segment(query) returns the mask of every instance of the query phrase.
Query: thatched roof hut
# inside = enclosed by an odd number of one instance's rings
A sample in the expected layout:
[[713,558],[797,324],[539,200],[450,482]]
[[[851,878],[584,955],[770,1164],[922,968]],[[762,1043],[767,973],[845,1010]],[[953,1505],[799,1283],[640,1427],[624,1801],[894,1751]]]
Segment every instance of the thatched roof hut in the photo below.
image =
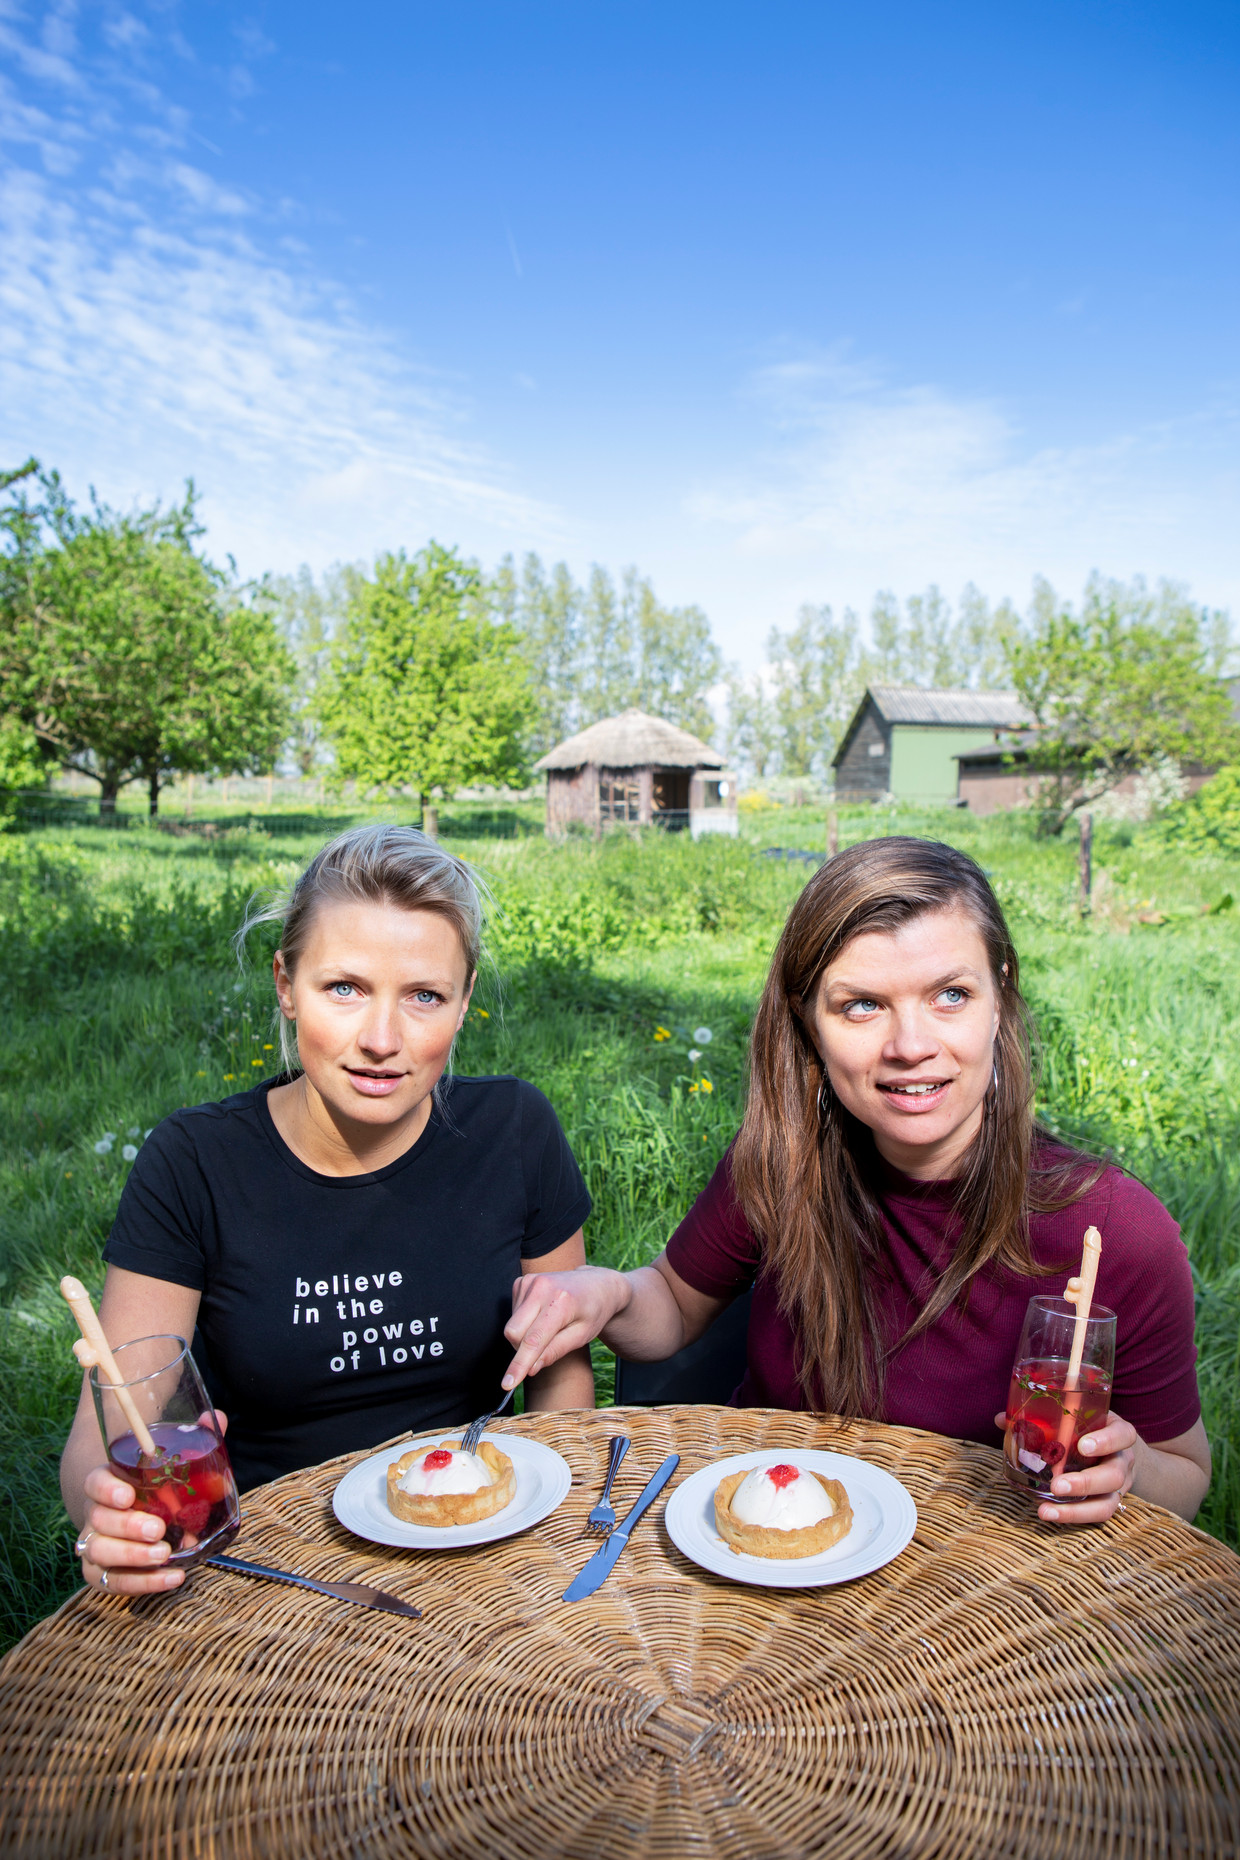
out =
[[561,833],[574,823],[599,830],[607,824],[660,824],[673,828],[689,827],[694,834],[710,831],[736,832],[736,782],[727,775],[723,757],[689,732],[634,708],[592,725],[552,749],[534,767],[547,774],[547,833]]

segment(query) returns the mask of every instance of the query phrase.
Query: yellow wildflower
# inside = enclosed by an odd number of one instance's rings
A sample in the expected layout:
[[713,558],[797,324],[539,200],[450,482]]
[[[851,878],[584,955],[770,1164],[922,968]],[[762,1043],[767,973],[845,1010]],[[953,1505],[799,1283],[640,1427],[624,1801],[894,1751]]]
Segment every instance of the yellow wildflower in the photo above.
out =
[[223,1075],[224,1082],[233,1082],[235,1079],[235,1075],[230,1074]]
[[263,1047],[263,1051],[272,1051],[273,1047],[272,1043],[265,1043]]
[[656,1042],[663,1042],[671,1039],[673,1034],[668,1030],[660,1025],[655,1028],[653,1037]]
[[253,1066],[261,1067],[264,1062],[260,1059],[256,1059],[251,1062],[252,1067]]
[[713,1082],[708,1078],[703,1077],[700,1082],[700,1086],[701,1090],[707,1093],[713,1093]]
[[489,1013],[487,1010],[479,1008],[477,1012],[480,1018],[490,1018]]

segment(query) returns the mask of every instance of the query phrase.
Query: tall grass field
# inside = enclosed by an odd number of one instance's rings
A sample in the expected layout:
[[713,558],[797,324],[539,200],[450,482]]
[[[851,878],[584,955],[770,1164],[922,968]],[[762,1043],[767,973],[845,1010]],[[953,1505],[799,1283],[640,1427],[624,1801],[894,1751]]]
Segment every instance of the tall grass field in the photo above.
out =
[[[251,892],[288,879],[328,835],[359,816],[340,809],[256,814],[218,809],[209,826],[40,827],[0,836],[0,918],[7,992],[0,1032],[0,1466],[5,1520],[0,1557],[0,1636],[6,1645],[73,1591],[78,1573],[58,1492],[57,1461],[79,1387],[71,1321],[55,1290],[65,1271],[101,1288],[101,1251],[128,1168],[145,1132],[173,1109],[236,1091],[274,1070],[269,944],[240,973],[228,941]],[[746,813],[738,841],[645,833],[547,843],[537,805],[444,809],[442,839],[482,869],[495,899],[487,968],[459,1046],[459,1071],[519,1073],[550,1095],[584,1171],[596,1206],[586,1237],[593,1259],[626,1267],[652,1258],[713,1170],[741,1116],[747,1031],[782,919],[813,866],[769,851],[823,849],[823,815],[791,808]],[[1187,856],[1153,827],[1101,826],[1096,833],[1094,910],[1083,920],[1076,907],[1075,844],[1039,841],[1026,817],[856,809],[840,813],[842,843],[890,831],[927,833],[966,848],[987,868],[1010,917],[1042,1038],[1041,1114],[1055,1130],[1107,1150],[1151,1185],[1180,1221],[1195,1269],[1201,1383],[1216,1472],[1199,1524],[1240,1546],[1240,941],[1231,895],[1240,896],[1240,857]],[[610,1398],[611,1366],[598,1352],[599,1400]]]

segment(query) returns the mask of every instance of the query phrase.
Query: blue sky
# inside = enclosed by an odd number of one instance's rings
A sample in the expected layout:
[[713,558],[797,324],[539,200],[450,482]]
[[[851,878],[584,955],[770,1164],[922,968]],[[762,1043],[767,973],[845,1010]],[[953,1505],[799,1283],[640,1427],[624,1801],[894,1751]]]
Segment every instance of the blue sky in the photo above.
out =
[[492,562],[506,550],[644,568],[667,599],[702,603],[730,657],[756,665],[767,630],[807,599],[867,607],[875,589],[978,586],[1023,601],[1037,571],[1074,593],[1090,570],[1186,580],[1199,599],[1240,610],[1240,358],[1237,349],[1240,9],[1205,5],[695,4],[454,0],[340,5],[0,2],[0,456],[33,453],[121,505],[198,480],[212,548],[248,572],[350,559],[435,536]]

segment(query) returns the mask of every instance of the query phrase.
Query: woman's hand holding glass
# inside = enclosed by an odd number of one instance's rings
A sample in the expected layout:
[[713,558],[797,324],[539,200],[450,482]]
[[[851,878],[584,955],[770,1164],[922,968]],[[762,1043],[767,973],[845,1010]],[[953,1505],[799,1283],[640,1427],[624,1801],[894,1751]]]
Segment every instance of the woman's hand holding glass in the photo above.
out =
[[[164,1519],[136,1507],[136,1491],[103,1464],[88,1472],[83,1488],[90,1505],[74,1548],[81,1560],[83,1581],[88,1587],[105,1588],[109,1594],[140,1595],[165,1592],[182,1584],[185,1578],[185,1567],[164,1568],[171,1553]],[[219,1433],[226,1433],[228,1417],[219,1409],[214,1412]]]
[[[1139,1438],[1134,1427],[1113,1411],[1108,1411],[1105,1424],[1081,1438],[1077,1445],[1077,1454],[1094,1462],[1085,1470],[1056,1475],[1051,1482],[1051,1498],[1040,1502],[1037,1515],[1044,1521],[1073,1524],[1105,1523],[1121,1508],[1123,1496],[1132,1490],[1136,1475]],[[1008,1417],[1004,1411],[996,1416],[996,1426],[1005,1429]],[[1066,1501],[1062,1507],[1054,1504],[1056,1496]]]

